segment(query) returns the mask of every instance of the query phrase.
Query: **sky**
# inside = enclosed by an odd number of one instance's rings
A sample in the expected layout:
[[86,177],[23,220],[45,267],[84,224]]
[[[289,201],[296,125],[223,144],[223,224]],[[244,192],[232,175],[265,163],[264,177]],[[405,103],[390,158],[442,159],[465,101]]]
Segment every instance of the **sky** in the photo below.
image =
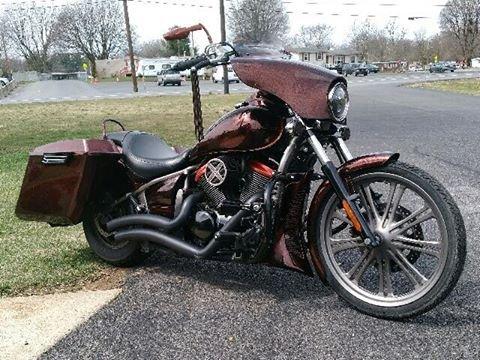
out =
[[[314,25],[320,23],[324,23],[333,27],[333,42],[340,45],[346,40],[354,22],[361,22],[370,15],[376,15],[368,18],[380,27],[393,18],[407,30],[407,36],[413,37],[415,31],[425,31],[428,36],[434,34],[439,31],[438,17],[442,7],[437,5],[443,5],[445,1],[437,0],[315,0],[293,0],[284,2],[284,6],[289,13],[290,23],[290,34],[292,35],[298,32],[302,25]],[[212,34],[214,40],[220,38],[219,0],[163,0],[164,4],[152,4],[136,1],[129,2],[132,22],[135,26],[142,40],[156,39],[170,27],[174,25],[186,25],[200,22],[204,24]],[[196,33],[194,40],[197,44],[202,45],[206,44],[206,40],[202,33]],[[407,18],[412,16],[427,17],[412,21]],[[227,12],[229,7],[229,1],[225,1]],[[197,6],[199,5],[209,6],[209,8]],[[173,5],[173,3],[186,5]],[[394,18],[390,16],[399,16]]]
[[[289,15],[290,35],[297,33],[302,25],[314,25],[320,23],[328,24],[334,28],[332,39],[337,45],[344,43],[355,21],[360,22],[368,17],[374,23],[381,26],[393,19],[407,30],[407,36],[412,37],[415,32],[424,30],[427,35],[432,35],[439,31],[438,17],[445,0],[283,0],[284,5]],[[134,27],[140,41],[147,41],[157,39],[171,27],[175,25],[182,26],[194,24],[201,22],[208,28],[214,40],[220,39],[219,0],[132,0],[128,2],[131,23]],[[194,35],[195,45],[201,48],[207,44],[206,37],[199,32]],[[79,0],[34,0],[37,4],[63,4]],[[2,6],[24,2],[31,4],[32,0],[0,0],[0,11]],[[426,17],[412,21],[407,19],[412,16],[417,17]],[[225,0],[226,12],[232,0]]]

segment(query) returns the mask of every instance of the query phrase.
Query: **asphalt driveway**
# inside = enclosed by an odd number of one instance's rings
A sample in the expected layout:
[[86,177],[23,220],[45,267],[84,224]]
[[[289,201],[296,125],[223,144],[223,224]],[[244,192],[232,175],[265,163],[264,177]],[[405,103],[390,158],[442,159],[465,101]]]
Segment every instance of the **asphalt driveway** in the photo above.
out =
[[402,160],[419,165],[442,181],[458,202],[466,223],[468,238],[468,252],[465,272],[453,293],[444,303],[427,314],[407,322],[390,322],[365,316],[349,308],[330,290],[315,280],[297,273],[260,266],[206,262],[161,256],[152,257],[147,265],[134,271],[127,282],[122,295],[61,341],[42,357],[49,359],[131,359],[140,358],[177,359],[407,359],[450,359],[457,358],[478,359],[480,355],[480,271],[476,260],[480,254],[479,235],[480,165],[480,98],[399,87],[393,84],[367,85],[351,88],[352,108],[349,120],[352,131],[351,148],[355,154],[385,150],[400,151]]
[[[72,80],[51,80],[35,82],[23,85],[18,88],[9,96],[0,100],[0,105],[36,102],[41,103],[59,101],[71,101],[116,98],[128,98],[142,96],[163,96],[187,94],[191,93],[191,82],[185,82],[180,86],[159,86],[154,82],[144,82],[140,79],[137,93],[132,93],[132,84],[128,81],[116,82],[108,81],[92,84],[84,81]],[[460,70],[454,73],[443,73],[413,72],[393,74],[387,73],[370,74],[366,77],[347,76],[351,87],[377,85],[381,86],[411,82],[479,77],[480,71],[470,70]],[[203,94],[214,94],[223,93],[223,83],[214,84],[210,81],[202,81],[200,87]],[[241,83],[230,83],[230,93],[242,93],[252,91],[249,87]]]

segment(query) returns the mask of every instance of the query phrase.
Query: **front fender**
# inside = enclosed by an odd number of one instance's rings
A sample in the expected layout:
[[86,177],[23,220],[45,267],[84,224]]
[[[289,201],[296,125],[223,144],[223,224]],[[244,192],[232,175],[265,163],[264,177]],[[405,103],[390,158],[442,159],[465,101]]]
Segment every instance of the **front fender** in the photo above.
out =
[[[325,282],[325,273],[320,261],[317,250],[316,241],[317,236],[316,232],[317,228],[316,223],[316,219],[317,215],[326,195],[331,191],[332,186],[328,180],[325,180],[319,187],[313,197],[309,210],[307,218],[307,235],[308,247],[314,269],[321,279]],[[367,154],[350,160],[341,165],[338,169],[340,175],[345,181],[353,174],[361,170],[377,168],[387,165],[398,160],[400,154],[389,152],[384,152],[378,153]]]

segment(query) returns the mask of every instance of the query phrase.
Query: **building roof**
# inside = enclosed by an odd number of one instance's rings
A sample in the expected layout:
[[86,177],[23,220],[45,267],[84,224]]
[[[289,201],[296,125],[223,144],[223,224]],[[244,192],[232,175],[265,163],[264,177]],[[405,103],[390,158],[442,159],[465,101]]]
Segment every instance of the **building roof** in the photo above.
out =
[[361,53],[355,49],[347,48],[329,49],[325,49],[313,47],[297,47],[295,48],[290,48],[286,49],[290,52],[295,53],[326,53],[330,55],[338,55],[342,56],[347,55],[357,55]]
[[286,49],[290,52],[299,53],[313,53],[322,52],[324,53],[329,51],[326,49],[322,49],[314,47],[296,47],[294,48],[288,48]]

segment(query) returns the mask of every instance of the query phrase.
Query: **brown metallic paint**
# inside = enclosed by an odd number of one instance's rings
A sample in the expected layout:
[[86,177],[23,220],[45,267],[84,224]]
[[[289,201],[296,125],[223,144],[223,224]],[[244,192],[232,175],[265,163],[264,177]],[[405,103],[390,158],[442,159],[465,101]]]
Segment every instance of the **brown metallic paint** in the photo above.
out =
[[272,94],[285,102],[300,116],[304,118],[315,119],[327,119],[331,117],[327,100],[328,92],[332,85],[339,81],[346,82],[344,78],[330,71],[317,66],[311,65],[301,62],[245,56],[232,59],[232,66],[241,81],[247,85]]
[[[105,165],[117,162],[121,154],[119,150],[111,141],[95,139],[91,140],[72,140],[62,141],[41,146],[31,152],[16,209],[17,216],[25,220],[42,221],[57,225],[72,225],[80,222],[84,207],[88,200],[97,170]],[[70,161],[64,165],[46,165],[41,162],[44,153],[72,153],[73,155]]]
[[170,218],[174,218],[175,203],[177,192],[182,186],[185,178],[185,175],[180,175],[168,179],[146,190],[145,194],[149,210],[151,213],[161,215]]
[[204,137],[192,150],[190,154],[192,159],[196,159],[218,153],[243,152],[257,151],[273,146],[280,138],[284,129],[286,119],[277,115],[276,113],[266,108],[258,106],[244,106],[224,116],[214,125],[209,130]]
[[275,233],[275,242],[271,256],[268,262],[277,266],[285,267],[306,273],[311,275],[312,273],[307,257],[307,250],[305,245],[303,236],[304,226],[303,222],[306,203],[306,198],[309,192],[312,176],[312,172],[308,172],[303,178],[296,182],[291,183],[287,185],[284,192],[283,205],[279,215],[278,224]]
[[[321,263],[318,253],[316,241],[316,218],[326,195],[333,189],[330,183],[327,179],[318,188],[311,202],[307,218],[307,229],[308,247],[312,262],[316,272],[323,281],[325,281],[325,272]],[[397,153],[385,152],[383,153],[374,153],[361,156],[348,161],[340,166],[338,170],[340,175],[347,183],[350,176],[358,171],[363,170],[382,167],[397,160],[400,155]]]

